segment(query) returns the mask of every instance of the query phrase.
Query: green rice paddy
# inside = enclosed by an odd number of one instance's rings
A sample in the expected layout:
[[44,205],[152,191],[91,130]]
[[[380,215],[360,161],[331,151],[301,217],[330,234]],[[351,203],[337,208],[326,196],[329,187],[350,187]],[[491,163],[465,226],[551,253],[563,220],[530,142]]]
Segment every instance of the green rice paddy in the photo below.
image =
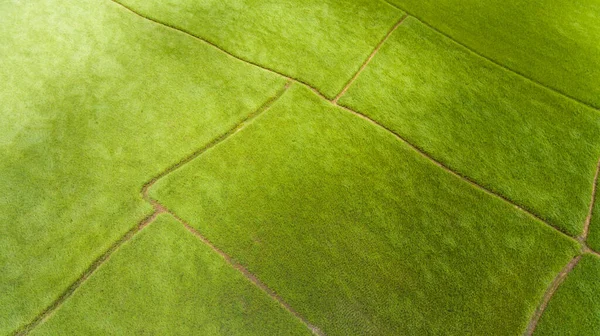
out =
[[600,144],[600,0],[562,1],[384,0],[200,0],[100,0],[92,2],[69,0],[9,1],[0,4],[0,335],[600,335],[600,205],[597,201]]

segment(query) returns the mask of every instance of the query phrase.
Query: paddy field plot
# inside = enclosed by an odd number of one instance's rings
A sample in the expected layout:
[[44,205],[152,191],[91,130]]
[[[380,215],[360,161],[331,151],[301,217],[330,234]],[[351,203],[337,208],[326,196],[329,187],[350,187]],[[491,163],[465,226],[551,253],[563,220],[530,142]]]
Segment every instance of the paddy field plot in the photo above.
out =
[[90,335],[600,335],[600,206],[597,193],[600,145],[600,1],[486,1],[338,0],[110,1],[41,0],[0,2],[0,335]]

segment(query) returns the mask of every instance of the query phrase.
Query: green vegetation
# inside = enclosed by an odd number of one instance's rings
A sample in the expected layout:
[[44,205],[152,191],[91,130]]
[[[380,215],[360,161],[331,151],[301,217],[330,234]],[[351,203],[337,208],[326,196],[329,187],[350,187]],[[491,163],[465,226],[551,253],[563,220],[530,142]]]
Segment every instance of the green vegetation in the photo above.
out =
[[589,234],[587,238],[588,246],[597,251],[600,251],[600,193],[597,189],[591,221],[589,228]]
[[534,335],[597,335],[600,330],[600,280],[600,258],[592,255],[584,255],[579,263],[558,290],[549,304],[539,323]]
[[600,37],[600,0],[593,0],[560,1],[556,0],[530,1],[512,0],[388,0],[480,53],[526,76],[594,106],[600,109]]
[[403,13],[382,1],[362,0],[343,1],[339,0],[266,1],[262,0],[212,0],[206,1],[184,0],[172,1],[152,0],[117,0],[138,13],[203,38],[242,58],[293,77],[312,85],[329,97],[335,96],[355,73],[375,47],[399,20]]
[[45,2],[22,2],[1,5],[0,52],[2,63],[0,70],[0,144],[2,155],[0,168],[0,334],[5,334],[29,322],[60,295],[90,264],[121,236],[149,213],[151,207],[140,198],[140,189],[145,182],[233,126],[281,89],[285,82],[281,78],[232,58],[191,38],[132,15],[117,5],[109,2],[50,1]]
[[299,321],[256,287],[239,272],[229,266],[224,259],[191,234],[170,215],[162,215],[113,255],[76,293],[64,306],[34,333],[44,335],[115,335],[138,334],[163,335],[311,335],[310,331]]
[[550,281],[577,251],[575,243],[499,199],[488,195],[434,165],[381,128],[323,101],[306,88],[295,85],[267,111],[246,128],[158,182],[151,190],[151,195],[190,223],[227,253],[246,266],[312,323],[319,326],[327,335],[371,334],[375,335],[472,334],[481,335],[496,334],[500,330],[508,336],[522,331]]
[[[163,0],[42,1],[0,1],[0,296],[0,335],[174,335],[407,335],[497,335],[598,334],[600,324],[600,193],[596,193],[589,234],[585,233],[600,145],[600,0],[557,1],[393,0]],[[560,272],[579,261],[573,271]]]
[[571,235],[580,235],[588,211],[593,179],[600,150],[600,113],[537,86],[475,55],[410,17],[394,33],[339,102],[366,114],[389,128],[451,168],[523,206]]

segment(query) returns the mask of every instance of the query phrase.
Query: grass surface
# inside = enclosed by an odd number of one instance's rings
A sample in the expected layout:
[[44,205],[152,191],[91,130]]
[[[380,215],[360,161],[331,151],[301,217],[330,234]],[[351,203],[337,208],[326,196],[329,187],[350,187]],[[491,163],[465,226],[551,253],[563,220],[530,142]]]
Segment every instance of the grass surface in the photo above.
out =
[[534,221],[501,200],[489,196],[435,166],[385,131],[349,113],[324,102],[307,89],[295,85],[274,106],[245,129],[157,183],[150,194],[195,226],[212,241],[255,273],[312,323],[318,325],[328,335],[369,334],[376,335],[423,334],[461,335],[466,334],[516,334],[521,332],[548,284],[560,269],[576,252],[576,245],[544,224]]
[[584,255],[579,263],[561,286],[547,308],[538,326],[534,335],[597,335],[600,330],[600,296],[600,258],[592,255]]
[[415,19],[409,17],[392,35],[383,47],[339,102],[367,114],[458,172],[507,197],[572,235],[580,234],[588,211],[593,179],[600,150],[600,113],[568,100],[510,73],[475,55],[425,26]]
[[283,86],[284,80],[227,56],[182,34],[168,30],[135,16],[109,2],[44,1],[1,4],[0,51],[2,62],[0,74],[0,144],[2,156],[0,170],[0,334],[5,334],[30,321],[55,299],[103,252],[151,210],[139,195],[142,185],[158,173],[225,131],[254,110]]
[[[600,77],[599,0],[526,2],[520,1],[392,0],[428,24],[418,21],[382,0],[267,1],[249,0],[110,1],[41,0],[37,1],[0,1],[0,302],[0,334],[129,334],[286,335],[290,334],[345,335],[522,335],[542,318],[537,333],[594,334],[599,328],[598,258],[586,255],[561,287],[564,266],[574,257],[600,250],[600,204],[595,202],[588,239],[583,235],[600,149]],[[146,197],[147,190],[169,208],[170,215],[154,216],[165,208]],[[181,217],[210,239],[185,231]]]
[[401,12],[382,1],[358,0],[347,1],[341,0],[266,1],[258,0],[211,0],[207,1],[181,0],[175,1],[117,0],[143,15],[199,36],[240,57],[311,84],[330,97],[335,96],[351,78],[375,47],[402,16]]
[[389,0],[464,44],[506,66],[533,79],[594,106],[600,109],[600,29],[600,0],[559,1],[555,0],[530,1],[512,0]]
[[600,194],[597,189],[593,210],[589,229],[589,233],[587,242],[590,247],[596,251],[600,251]]
[[238,272],[229,266],[223,258],[195,237],[170,215],[162,215],[112,256],[76,293],[63,307],[33,334],[38,335],[113,335],[137,334],[159,335],[311,335],[310,331],[298,320],[286,311]]

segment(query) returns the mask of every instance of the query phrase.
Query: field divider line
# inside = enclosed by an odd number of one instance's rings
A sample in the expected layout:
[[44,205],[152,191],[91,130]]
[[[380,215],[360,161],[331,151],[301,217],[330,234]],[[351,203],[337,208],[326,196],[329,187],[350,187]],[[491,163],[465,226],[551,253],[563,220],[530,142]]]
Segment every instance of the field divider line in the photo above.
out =
[[[132,8],[121,3],[116,0],[108,0],[125,10],[137,16],[169,29],[182,33],[198,41],[208,45],[233,58],[268,72],[299,83],[312,88],[318,91],[318,89],[314,88],[309,84],[299,79],[290,76],[273,69],[268,68],[259,64],[236,55],[224,49],[215,43],[194,34],[184,29],[158,20],[139,13]],[[324,94],[319,91],[319,95],[326,97]],[[325,99],[330,100],[330,97]]]
[[163,205],[159,205],[166,210],[165,211],[176,219],[192,234],[203,243],[220,256],[233,268],[241,273],[244,277],[279,304],[283,308],[292,315],[303,323],[314,335],[321,336],[325,336],[325,334],[317,327],[311,323],[301,315],[280,296],[240,263],[236,262],[232,257],[216,246],[196,229],[172,211],[168,209]]
[[557,290],[564,281],[568,275],[575,267],[579,262],[582,256],[581,254],[574,257],[560,272],[555,278],[549,286],[546,291],[539,306],[538,306],[531,319],[526,330],[525,331],[524,336],[532,336],[538,324],[540,319],[553,296]]
[[153,222],[159,214],[163,213],[164,209],[155,207],[155,211],[140,222],[140,223],[131,229],[112,245],[87,268],[74,283],[73,283],[54,301],[28,324],[23,326],[13,333],[16,335],[27,335],[35,328],[50,317],[56,310],[60,308],[65,301],[70,298],[79,287],[84,284],[93,273],[100,267],[109,260],[112,254],[119,250],[121,246],[128,242],[138,233]]
[[[423,151],[401,137],[393,131],[362,114],[346,107],[337,104],[337,102],[372,59],[392,33],[410,16],[414,17],[436,31],[483,58],[538,85],[598,111],[598,109],[558,90],[546,86],[481,54],[449,36],[424,21],[391,3],[384,1],[406,13],[378,45],[359,70],[334,99],[330,99],[314,87],[302,81],[245,59],[228,52],[212,42],[208,41],[182,29],[140,14],[129,7],[114,0],[110,1],[138,16],[160,25],[180,32],[209,45],[236,59],[288,79],[287,83],[277,96],[269,100],[232,129],[161,173],[144,185],[141,192],[143,198],[155,208],[154,212],[148,216],[113,244],[106,252],[96,259],[72,285],[30,323],[18,329],[14,335],[26,335],[55,312],[97,269],[110,259],[111,255],[143,229],[154,221],[159,214],[168,213],[181,222],[184,227],[220,255],[233,267],[240,272],[250,281],[266,293],[293,315],[300,320],[317,336],[326,335],[317,327],[312,325],[272,290],[244,267],[236,262],[229,256],[219,249],[186,222],[156,201],[150,198],[148,194],[149,188],[161,178],[176,170],[240,130],[250,121],[266,110],[288,89],[292,82],[305,86],[330,103],[362,118],[390,133],[439,167],[488,194],[504,200],[535,219],[544,223],[569,238],[573,238],[522,207],[514,203],[503,196],[493,192],[449,168],[431,157]],[[552,289],[550,297],[581,258],[581,254],[573,259],[554,281],[550,289]],[[599,257],[599,253],[588,248],[588,252]],[[544,300],[542,312],[550,298]],[[589,220],[586,220],[586,227],[589,227]],[[599,178],[596,171],[595,182]],[[592,194],[595,196],[595,186]]]
[[[365,120],[390,133],[400,141],[404,143],[419,154],[427,159],[440,168],[491,196],[498,198],[512,205],[517,209],[554,230],[568,239],[579,242],[582,248],[582,252],[573,258],[557,276],[548,288],[540,306],[538,307],[527,328],[525,334],[527,336],[531,336],[536,328],[538,322],[555,292],[580,260],[583,254],[592,254],[600,259],[600,253],[590,248],[586,243],[587,236],[596,194],[596,187],[600,173],[600,159],[595,174],[592,195],[592,202],[586,222],[586,227],[583,240],[579,237],[574,237],[562,231],[526,209],[505,197],[490,190],[479,184],[467,177],[453,170],[435,159],[418,147],[408,141],[392,130],[361,113],[353,110],[349,108],[330,101],[334,105]],[[320,94],[315,89],[315,94]]]
[[394,31],[405,21],[408,16],[406,13],[400,19],[393,27],[377,45],[355,74],[346,84],[340,92],[332,101],[335,105],[337,102],[347,91],[360,74],[362,72],[375,56]]
[[214,147],[236,133],[243,129],[257,117],[268,110],[289,88],[293,82],[293,80],[288,80],[282,88],[276,92],[274,96],[266,100],[259,108],[252,112],[228,131],[217,137],[202,147],[165,170],[160,173],[142,186],[141,192],[143,199],[149,202],[154,206],[158,205],[155,200],[151,199],[148,194],[149,190],[157,181],[180,168],[196,158],[208,150]]
[[586,244],[584,244],[582,250],[582,254],[590,254],[595,256],[599,258],[600,258],[600,253],[592,249]]
[[600,170],[600,160],[599,158],[594,177],[590,204],[587,216],[584,223],[584,228],[581,236],[580,237],[580,242],[586,242],[589,233],[589,229],[594,209],[597,190],[597,186]]
[[456,177],[465,182],[489,195],[499,199],[513,206],[517,209],[536,220],[542,223],[571,240],[576,240],[576,238],[569,235],[522,206],[517,204],[508,198],[489,189],[481,185],[470,178],[456,171],[455,171],[431,156],[426,152],[401,136],[394,131],[363,114],[345,106],[332,103],[334,105],[365,120],[374,125],[389,132],[400,141],[408,146],[416,152],[433,163],[433,164]]
[[387,0],[382,0],[391,6],[406,13],[410,16],[418,20],[431,29],[453,41],[455,43],[465,48],[474,54],[496,65],[529,81],[538,86],[553,92],[569,100],[576,102],[594,110],[600,113],[600,107],[596,107],[590,104],[556,88],[551,87],[525,75],[519,71],[511,68],[491,58],[459,41],[453,37],[437,28],[425,20]]

